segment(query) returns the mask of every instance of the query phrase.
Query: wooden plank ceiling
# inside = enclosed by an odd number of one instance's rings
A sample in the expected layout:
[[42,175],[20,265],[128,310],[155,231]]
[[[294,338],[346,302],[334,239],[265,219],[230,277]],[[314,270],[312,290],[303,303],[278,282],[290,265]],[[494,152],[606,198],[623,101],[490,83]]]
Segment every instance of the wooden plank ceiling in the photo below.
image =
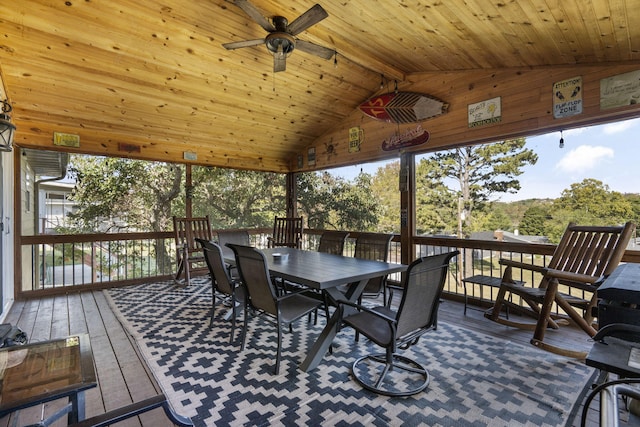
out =
[[[640,26],[637,21],[640,0],[396,0],[318,0],[329,16],[296,36],[338,52],[328,61],[297,49],[286,59],[286,71],[273,73],[273,58],[263,44],[229,51],[221,44],[265,37],[267,32],[234,3],[223,0],[22,0],[0,2],[0,67],[6,92],[14,108],[12,116],[17,127],[16,144],[22,147],[56,149],[282,172],[356,163],[398,155],[380,149],[384,137],[414,128],[375,121],[359,112],[358,105],[374,95],[395,90],[419,92],[436,96],[449,104],[449,113],[421,124],[431,132],[431,143],[414,149],[423,151],[640,115],[637,106],[601,111],[598,104],[598,79],[640,69]],[[559,121],[550,116],[552,83],[576,75],[584,77],[584,114]],[[502,96],[503,123],[470,132],[467,125],[467,104]],[[315,4],[310,0],[250,0],[267,19],[280,14],[292,21]],[[80,135],[79,148],[53,146],[54,131]],[[348,130],[359,126],[365,135],[359,153],[348,153]],[[309,165],[306,152],[312,147],[317,149],[317,164]]]

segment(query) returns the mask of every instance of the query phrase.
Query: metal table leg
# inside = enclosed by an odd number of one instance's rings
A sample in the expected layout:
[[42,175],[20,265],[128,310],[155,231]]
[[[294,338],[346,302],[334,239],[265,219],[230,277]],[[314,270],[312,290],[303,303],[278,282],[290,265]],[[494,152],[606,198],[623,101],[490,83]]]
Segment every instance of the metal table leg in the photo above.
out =
[[[329,349],[338,331],[342,321],[340,310],[335,310],[331,318],[327,320],[327,324],[309,351],[306,357],[299,367],[303,371],[307,372],[317,367]],[[346,295],[336,288],[325,289],[330,297],[336,300],[348,298],[349,301],[356,302],[358,298],[363,291],[369,279],[361,280],[356,286],[350,288]]]

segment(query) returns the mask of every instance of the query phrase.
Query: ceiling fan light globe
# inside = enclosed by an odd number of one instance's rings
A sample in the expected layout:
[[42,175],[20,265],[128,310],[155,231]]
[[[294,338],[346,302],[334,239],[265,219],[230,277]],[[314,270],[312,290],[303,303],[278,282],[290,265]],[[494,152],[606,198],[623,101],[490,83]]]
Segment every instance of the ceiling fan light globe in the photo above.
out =
[[268,35],[265,40],[266,47],[272,54],[281,53],[287,56],[295,49],[295,41],[294,37],[289,34],[282,32],[273,32]]

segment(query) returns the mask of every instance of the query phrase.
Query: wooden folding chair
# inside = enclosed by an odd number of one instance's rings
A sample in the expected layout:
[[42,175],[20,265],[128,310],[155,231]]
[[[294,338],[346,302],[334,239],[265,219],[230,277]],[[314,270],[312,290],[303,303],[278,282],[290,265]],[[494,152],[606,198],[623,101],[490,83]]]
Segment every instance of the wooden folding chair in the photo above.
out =
[[303,216],[299,217],[275,217],[274,222],[273,235],[268,238],[268,247],[282,247],[301,248],[303,229]]
[[196,243],[196,239],[202,239],[208,241],[212,240],[212,235],[209,216],[193,218],[181,218],[174,216],[173,218],[177,260],[177,271],[174,280],[179,284],[180,278],[184,273],[184,284],[189,286],[192,270],[195,264],[201,264],[203,271],[206,271],[205,259],[202,247]]
[[[558,347],[544,342],[544,337],[547,327],[558,328],[557,320],[560,316],[551,316],[554,303],[572,320],[592,338],[596,333],[594,322],[594,313],[597,302],[596,290],[603,280],[610,275],[619,264],[629,241],[635,231],[635,224],[629,222],[622,226],[581,226],[570,223],[564,233],[547,267],[501,259],[500,263],[506,266],[494,306],[484,316],[493,321],[506,325],[535,331],[531,343],[544,350],[569,357],[584,358],[586,353]],[[519,322],[501,317],[501,306],[510,304],[508,294],[519,296],[529,307],[519,307],[535,318],[536,322]],[[533,271],[543,275],[539,287],[527,287],[513,280],[513,268]],[[580,290],[585,297],[572,295],[572,289]]]

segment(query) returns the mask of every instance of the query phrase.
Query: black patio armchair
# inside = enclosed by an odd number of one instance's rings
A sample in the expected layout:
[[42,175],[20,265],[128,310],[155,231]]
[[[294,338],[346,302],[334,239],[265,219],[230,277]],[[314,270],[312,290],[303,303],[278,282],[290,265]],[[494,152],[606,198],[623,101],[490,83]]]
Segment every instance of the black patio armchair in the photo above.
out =
[[460,252],[456,250],[451,252],[420,258],[410,265],[404,277],[402,298],[398,310],[394,311],[385,304],[372,308],[340,300],[338,309],[342,310],[343,322],[368,338],[374,343],[386,349],[386,354],[367,355],[356,360],[351,369],[353,378],[366,389],[386,396],[409,396],[422,391],[428,386],[430,378],[427,368],[417,361],[398,354],[396,349],[405,349],[417,343],[421,335],[437,328],[437,316],[440,298],[445,283],[450,260]]
[[343,255],[344,247],[346,240],[349,235],[349,232],[341,231],[324,231],[320,238],[320,240],[317,251],[319,252],[334,254],[339,255]]
[[[222,251],[225,260],[234,259],[235,256],[232,250],[227,245],[228,243],[250,246],[250,234],[245,230],[217,230],[218,244]],[[232,278],[239,279],[239,275],[237,274],[237,270],[234,263],[225,262]]]
[[[389,234],[369,233],[360,233],[356,239],[354,257],[364,259],[387,262],[390,245],[393,235]],[[362,297],[377,298],[381,293],[385,301],[387,301],[386,275],[381,277],[373,278],[368,281],[361,296],[360,301]]]
[[[245,308],[246,296],[246,291],[242,282],[238,279],[232,278],[225,263],[222,248],[216,243],[202,239],[196,239],[197,243],[202,247],[206,263],[210,273],[212,288],[212,309],[210,323],[210,327],[212,326],[215,313],[216,302],[219,297],[221,301],[229,306],[231,322],[232,324],[230,338],[230,342],[233,342],[235,333],[237,313],[241,310]],[[241,342],[242,350],[244,347],[244,337],[245,331],[243,328]]]
[[267,261],[264,254],[255,248],[247,246],[228,244],[235,254],[236,262],[242,281],[246,286],[248,297],[247,306],[253,310],[245,310],[244,323],[244,331],[247,330],[249,312],[267,315],[275,319],[277,331],[277,350],[275,368],[275,374],[279,374],[282,337],[282,325],[288,326],[291,332],[291,323],[316,310],[320,306],[321,302],[305,295],[308,290],[300,289],[279,296],[269,272]]

